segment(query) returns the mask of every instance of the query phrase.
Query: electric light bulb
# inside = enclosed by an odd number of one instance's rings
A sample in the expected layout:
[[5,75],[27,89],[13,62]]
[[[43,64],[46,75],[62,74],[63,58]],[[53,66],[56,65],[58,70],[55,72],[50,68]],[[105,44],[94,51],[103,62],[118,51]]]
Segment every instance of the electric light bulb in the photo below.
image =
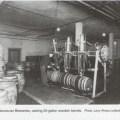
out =
[[60,31],[60,27],[57,27],[57,31],[59,32]]
[[105,37],[106,35],[106,33],[103,33],[102,36]]

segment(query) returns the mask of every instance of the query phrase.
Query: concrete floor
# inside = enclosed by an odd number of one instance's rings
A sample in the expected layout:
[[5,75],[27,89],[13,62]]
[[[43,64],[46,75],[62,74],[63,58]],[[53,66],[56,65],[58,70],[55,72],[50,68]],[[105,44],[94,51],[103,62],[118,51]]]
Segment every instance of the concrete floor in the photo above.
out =
[[39,105],[39,103],[38,103],[34,100],[29,97],[24,93],[22,92],[23,93],[19,93],[18,96],[17,101],[17,105]]
[[[120,104],[120,77],[119,73],[117,74],[115,74],[113,78],[115,78],[111,80],[107,87],[107,92],[99,97],[95,99],[94,98],[94,103],[92,104]],[[38,105],[38,103],[34,100],[29,97],[24,93],[20,93],[18,96],[17,105]],[[32,84],[34,83],[32,82],[31,82]]]

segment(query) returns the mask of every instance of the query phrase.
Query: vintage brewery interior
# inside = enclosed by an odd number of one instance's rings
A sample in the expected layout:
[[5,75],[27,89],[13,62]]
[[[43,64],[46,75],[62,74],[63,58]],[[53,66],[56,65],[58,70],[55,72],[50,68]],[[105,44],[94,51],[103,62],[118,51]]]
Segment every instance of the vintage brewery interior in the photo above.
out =
[[0,105],[29,105],[33,104],[44,105],[56,105],[60,104],[62,105],[66,104],[70,105],[75,104],[120,104],[120,77],[119,79],[120,61],[120,1],[81,1],[76,1],[1,1],[0,4]]

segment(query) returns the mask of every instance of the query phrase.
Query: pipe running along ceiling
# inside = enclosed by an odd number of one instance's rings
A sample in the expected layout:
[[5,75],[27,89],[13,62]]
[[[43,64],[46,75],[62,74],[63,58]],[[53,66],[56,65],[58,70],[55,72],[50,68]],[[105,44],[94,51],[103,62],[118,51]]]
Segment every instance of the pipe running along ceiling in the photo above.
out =
[[[107,33],[112,32],[116,32],[114,33],[120,32],[119,24],[120,18],[120,13],[119,15],[120,7],[120,2],[118,1],[66,1],[5,1],[1,3],[0,8],[0,35],[14,37],[24,37],[33,39],[38,40],[44,39],[49,40],[56,38],[59,40],[63,40],[67,39],[67,36],[75,37],[75,23],[79,21],[83,23],[83,33],[87,35],[87,39],[90,41],[101,40],[103,39],[101,35],[103,31]],[[58,27],[62,28],[60,32],[57,32],[56,29]]]

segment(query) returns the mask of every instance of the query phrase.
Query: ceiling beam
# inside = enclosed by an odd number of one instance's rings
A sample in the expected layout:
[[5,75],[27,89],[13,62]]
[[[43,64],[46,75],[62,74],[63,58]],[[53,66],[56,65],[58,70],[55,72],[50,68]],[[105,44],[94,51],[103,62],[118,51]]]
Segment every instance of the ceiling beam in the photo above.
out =
[[[90,5],[91,5],[100,10],[108,14],[109,15],[110,15],[116,19],[120,18],[119,17],[119,14],[111,8],[108,6],[108,3],[110,2],[98,4],[97,2],[92,2],[91,0]],[[88,2],[87,2],[88,4],[90,3]]]
[[78,0],[78,2],[86,6],[91,9],[96,11],[114,20],[115,20],[115,18],[111,16],[100,10],[92,6],[85,2]]

